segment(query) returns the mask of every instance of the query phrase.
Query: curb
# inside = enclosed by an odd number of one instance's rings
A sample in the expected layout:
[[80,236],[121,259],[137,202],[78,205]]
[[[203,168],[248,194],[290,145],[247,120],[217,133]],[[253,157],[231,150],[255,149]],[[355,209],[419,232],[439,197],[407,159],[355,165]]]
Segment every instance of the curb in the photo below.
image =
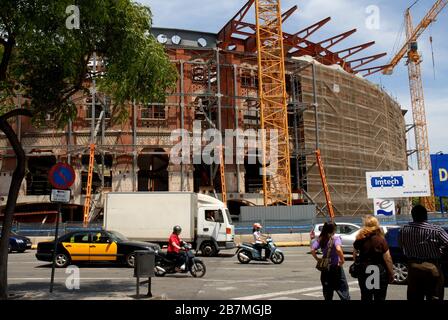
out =
[[298,247],[309,246],[310,244],[310,243],[306,241],[301,241],[303,242],[296,241],[298,242],[275,242],[275,245],[278,247]]

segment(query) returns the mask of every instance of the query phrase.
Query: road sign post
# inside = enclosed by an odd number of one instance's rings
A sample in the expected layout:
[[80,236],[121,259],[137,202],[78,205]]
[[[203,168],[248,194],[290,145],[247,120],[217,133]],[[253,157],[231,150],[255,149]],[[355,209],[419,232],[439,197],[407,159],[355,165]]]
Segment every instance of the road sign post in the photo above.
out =
[[53,293],[54,281],[55,270],[56,264],[56,257],[58,246],[59,224],[62,218],[61,213],[62,203],[70,203],[71,193],[69,189],[73,184],[76,178],[75,173],[73,169],[70,165],[63,163],[56,163],[50,170],[48,176],[49,181],[55,189],[51,190],[50,201],[57,204],[57,216],[56,221],[54,243],[54,247],[52,257],[52,266],[50,286],[50,293]]
[[56,261],[56,255],[58,244],[59,221],[61,217],[61,203],[58,203],[57,215],[55,231],[54,246],[52,258],[52,268],[51,275],[50,288],[49,292],[52,293],[53,291],[54,284],[54,280]]

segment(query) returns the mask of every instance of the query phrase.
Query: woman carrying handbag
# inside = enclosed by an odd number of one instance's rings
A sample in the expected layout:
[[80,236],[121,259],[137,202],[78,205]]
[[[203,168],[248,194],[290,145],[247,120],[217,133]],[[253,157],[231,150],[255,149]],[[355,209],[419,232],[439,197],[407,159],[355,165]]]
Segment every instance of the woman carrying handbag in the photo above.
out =
[[[350,300],[349,289],[344,271],[342,266],[345,262],[343,252],[341,246],[341,241],[340,237],[334,235],[336,230],[336,224],[333,222],[329,222],[324,224],[318,241],[316,241],[312,244],[311,251],[312,256],[316,259],[317,263],[316,267],[321,273],[321,283],[322,283],[324,299],[328,301],[333,300],[334,292],[336,292],[341,300]],[[318,249],[322,249],[322,258],[318,257],[316,252]]]
[[[386,241],[382,230],[376,217],[372,216],[366,216],[363,220],[363,227],[359,232],[354,243],[354,251],[353,255],[355,260],[356,266],[354,269],[361,291],[361,301],[382,301],[386,300],[388,284],[394,281],[392,259],[390,254],[388,245]],[[374,272],[379,272],[379,277],[376,281],[379,283],[372,283],[375,279],[372,277]],[[369,271],[367,268],[370,266]]]

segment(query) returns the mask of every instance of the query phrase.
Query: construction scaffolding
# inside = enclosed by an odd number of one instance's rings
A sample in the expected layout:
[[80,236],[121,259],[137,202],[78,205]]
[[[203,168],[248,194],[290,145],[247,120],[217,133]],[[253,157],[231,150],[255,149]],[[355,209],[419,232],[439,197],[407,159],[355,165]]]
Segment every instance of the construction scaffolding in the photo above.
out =
[[[193,133],[195,121],[201,121],[201,131],[216,128],[222,133],[228,129],[257,130],[261,128],[260,102],[258,89],[260,81],[256,40],[256,25],[243,21],[255,0],[250,0],[223,28],[218,34],[172,29],[153,29],[154,36],[163,35],[162,40],[177,36],[183,39],[179,45],[169,41],[165,43],[166,52],[180,75],[174,92],[169,92],[164,103],[156,102],[145,105],[129,102],[129,117],[123,124],[115,124],[111,121],[113,109],[110,99],[99,91],[89,96],[81,92],[72,99],[78,109],[78,115],[62,131],[52,127],[34,128],[20,121],[16,126],[28,158],[53,157],[47,161],[35,162],[39,170],[29,170],[28,175],[39,174],[57,160],[72,163],[79,178],[73,187],[74,203],[81,207],[86,199],[88,179],[92,179],[92,194],[114,191],[181,191],[198,192],[215,188],[218,193],[226,190],[227,200],[255,201],[264,197],[263,187],[262,164],[249,161],[255,156],[245,151],[234,149],[233,162],[224,164],[197,162],[173,164],[170,152],[177,141],[170,140],[173,130],[183,129]],[[295,33],[284,33],[285,67],[288,130],[282,142],[289,145],[290,153],[286,160],[291,177],[290,186],[294,204],[315,203],[321,215],[326,213],[325,195],[316,161],[316,150],[320,150],[336,215],[350,215],[371,213],[374,202],[366,198],[365,171],[407,170],[404,114],[399,105],[381,88],[360,77],[359,74],[373,72],[365,65],[379,58],[382,54],[361,58],[351,57],[371,46],[373,42],[332,52],[333,47],[352,34],[354,30],[314,43],[309,38],[331,20],[326,18]],[[0,136],[0,151],[2,159],[2,172],[8,172],[14,157],[4,136]],[[91,176],[88,171],[90,159],[89,146],[94,141],[96,145],[95,165]],[[34,198],[26,184],[21,189],[21,196],[24,202]],[[298,7],[294,7],[281,14],[283,21],[289,18]],[[101,210],[101,199],[92,195],[92,203]],[[190,147],[205,147],[206,142],[201,140],[196,146],[191,142]],[[236,136],[233,140],[233,147],[244,137]],[[98,139],[91,139],[95,132],[95,122],[98,129]],[[236,163],[236,157],[242,155],[245,163]],[[89,214],[90,219],[98,216],[98,212]],[[47,190],[41,185],[34,190]],[[79,215],[81,222],[83,217],[81,209]],[[100,65],[98,72],[104,72]],[[227,144],[223,150],[229,150]]]

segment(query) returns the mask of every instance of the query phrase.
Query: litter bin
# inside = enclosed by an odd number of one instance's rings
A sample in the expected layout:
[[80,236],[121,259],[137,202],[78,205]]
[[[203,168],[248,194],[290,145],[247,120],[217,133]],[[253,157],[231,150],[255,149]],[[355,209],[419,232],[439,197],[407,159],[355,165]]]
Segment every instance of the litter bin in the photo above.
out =
[[[139,291],[140,285],[148,283],[148,292],[147,296],[152,298],[151,287],[151,278],[155,276],[154,267],[155,269],[155,251],[151,250],[140,250],[134,252],[135,256],[134,271],[134,277],[136,277],[137,281],[136,285],[137,297],[139,297]],[[140,278],[148,278],[147,281],[140,282]]]
[[134,277],[154,277],[155,275],[154,271],[155,265],[155,252],[152,250],[140,250],[135,252]]

